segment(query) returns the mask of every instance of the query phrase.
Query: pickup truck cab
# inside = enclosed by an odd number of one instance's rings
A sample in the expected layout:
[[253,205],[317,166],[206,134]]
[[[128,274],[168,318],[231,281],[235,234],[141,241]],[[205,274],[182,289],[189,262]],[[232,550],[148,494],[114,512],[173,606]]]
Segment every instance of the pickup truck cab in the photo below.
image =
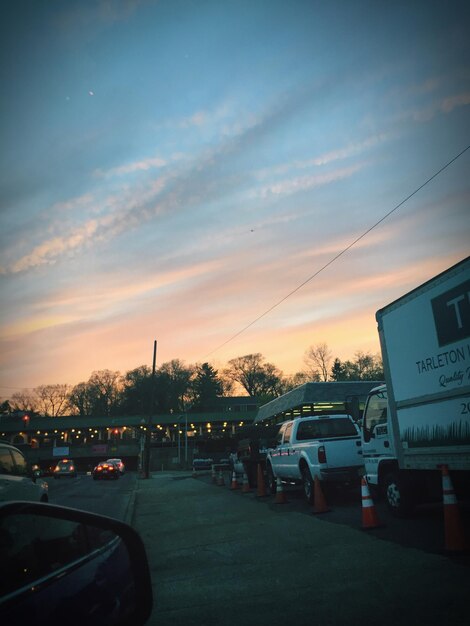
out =
[[363,466],[360,432],[357,425],[349,415],[324,415],[296,418],[282,424],[277,437],[276,447],[268,451],[267,459],[267,475],[271,490],[274,494],[278,478],[285,482],[302,483],[306,497],[311,504],[314,499],[314,481],[316,476],[323,483],[331,483],[345,485],[359,480],[359,471]]

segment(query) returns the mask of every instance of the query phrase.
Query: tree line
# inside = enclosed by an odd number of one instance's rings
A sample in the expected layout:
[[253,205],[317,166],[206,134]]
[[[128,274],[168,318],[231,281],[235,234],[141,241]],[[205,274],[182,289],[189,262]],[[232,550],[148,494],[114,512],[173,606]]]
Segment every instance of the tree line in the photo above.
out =
[[123,374],[106,369],[93,372],[87,381],[73,386],[65,384],[51,384],[17,392],[0,404],[0,413],[7,414],[18,410],[51,417],[67,415],[90,416],[139,415],[210,411],[216,409],[217,399],[222,396],[246,395],[257,399],[259,404],[263,404],[306,382],[370,380],[384,380],[381,356],[357,351],[354,359],[343,361],[333,355],[325,342],[311,347],[304,354],[304,369],[291,376],[287,376],[260,353],[249,354],[231,359],[221,373],[208,363],[189,365],[178,359],[173,359],[157,368],[154,375],[148,366],[142,365]]

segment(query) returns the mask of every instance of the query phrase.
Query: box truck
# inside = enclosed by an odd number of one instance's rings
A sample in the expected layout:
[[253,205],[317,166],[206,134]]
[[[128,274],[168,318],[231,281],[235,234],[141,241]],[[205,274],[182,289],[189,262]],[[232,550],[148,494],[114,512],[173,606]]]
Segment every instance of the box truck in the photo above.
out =
[[441,467],[447,466],[457,494],[466,497],[470,488],[470,256],[462,261],[378,311],[376,315],[384,367],[385,384],[374,389],[369,393],[362,424],[362,445],[366,477],[370,486],[384,494],[390,510],[397,515],[406,514],[419,502],[441,497]]

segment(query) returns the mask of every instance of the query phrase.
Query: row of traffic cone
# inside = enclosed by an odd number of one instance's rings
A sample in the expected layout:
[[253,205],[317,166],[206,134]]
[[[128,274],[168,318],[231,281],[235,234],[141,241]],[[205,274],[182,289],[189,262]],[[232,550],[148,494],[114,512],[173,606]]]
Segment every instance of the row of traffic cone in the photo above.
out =
[[[449,552],[464,552],[468,550],[468,544],[466,540],[462,519],[460,513],[456,496],[447,466],[443,465],[441,469],[442,473],[443,506],[444,514],[445,550]],[[383,527],[379,520],[375,508],[365,477],[362,477],[361,484],[362,508],[362,528],[366,530]]]
[[[461,552],[466,550],[468,546],[466,541],[462,522],[454,489],[452,484],[447,466],[442,466],[442,480],[445,534],[445,549],[450,552]],[[369,530],[384,527],[379,519],[366,479],[362,476],[361,483],[362,517],[362,530]],[[314,497],[313,514],[320,514],[330,511],[325,499],[318,476],[314,480]],[[257,491],[256,496],[260,498],[267,497],[267,493],[262,466],[258,463],[257,484]],[[274,504],[286,504],[288,501],[279,476],[276,481],[276,491]],[[242,493],[247,493],[251,491],[246,473],[244,471],[243,478]],[[235,472],[232,472],[231,490],[240,489]],[[217,481],[217,485],[225,485],[221,470]]]
[[[318,514],[330,511],[322,491],[319,479],[315,476],[314,485],[314,500],[313,513]],[[264,478],[264,473],[261,464],[258,464],[257,481],[257,490],[256,497],[261,498],[268,496]],[[274,504],[286,504],[288,501],[282,485],[282,480],[278,477],[276,481],[276,491]],[[242,493],[247,493],[251,491],[246,473],[244,471],[243,478]],[[240,489],[237,479],[235,470],[233,471],[230,489],[235,490]],[[223,486],[225,484],[223,480],[222,472],[220,471],[217,481],[217,485]]]

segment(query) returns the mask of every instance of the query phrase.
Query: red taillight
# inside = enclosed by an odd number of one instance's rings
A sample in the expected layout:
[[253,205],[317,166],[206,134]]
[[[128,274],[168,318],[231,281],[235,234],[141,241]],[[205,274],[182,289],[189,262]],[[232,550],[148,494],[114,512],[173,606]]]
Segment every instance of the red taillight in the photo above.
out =
[[70,467],[70,471],[74,471],[74,469],[75,469],[73,465],[71,466]]
[[99,466],[96,468],[98,472],[99,471],[100,471],[104,468],[101,466]]
[[318,449],[318,462],[321,463],[326,463],[326,451],[324,446],[320,446]]

